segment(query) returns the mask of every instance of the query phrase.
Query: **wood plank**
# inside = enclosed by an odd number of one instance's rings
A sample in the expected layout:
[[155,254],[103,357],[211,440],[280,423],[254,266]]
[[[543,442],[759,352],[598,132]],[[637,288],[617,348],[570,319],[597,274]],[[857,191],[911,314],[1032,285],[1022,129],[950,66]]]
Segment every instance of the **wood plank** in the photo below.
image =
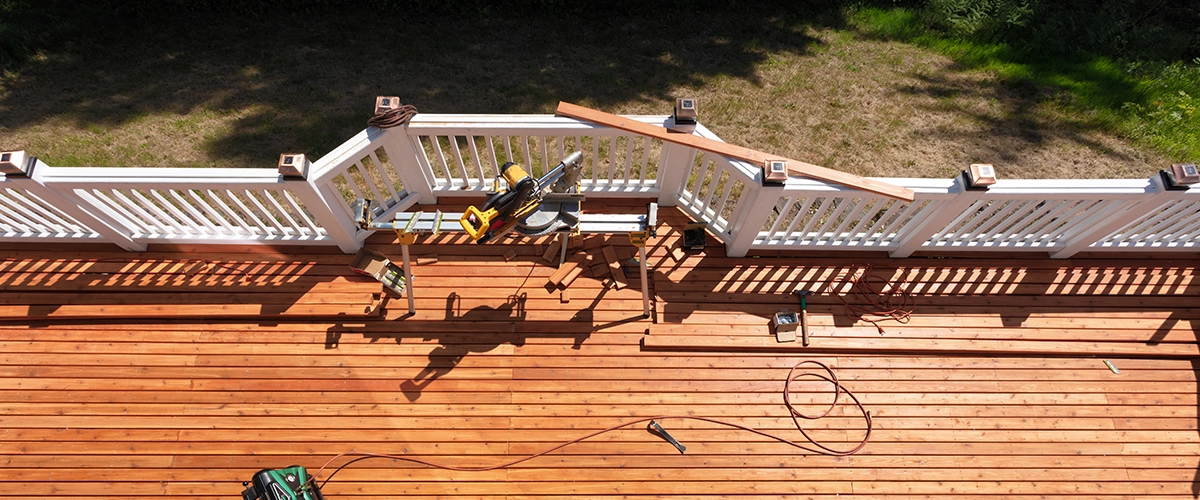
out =
[[712,335],[699,336],[654,334],[652,326],[652,333],[643,339],[643,348],[659,351],[691,351],[702,350],[724,352],[748,351],[810,353],[819,355],[842,354],[871,354],[888,353],[912,355],[951,355],[974,356],[1015,355],[1046,357],[1062,356],[1068,357],[1106,356],[1111,357],[1192,359],[1200,356],[1200,349],[1195,344],[1159,345],[1154,352],[1148,352],[1144,346],[1115,343],[1085,342],[1026,342],[947,339],[928,340],[918,343],[908,339],[879,338],[873,339],[842,339],[838,338],[820,339],[808,347],[798,346],[792,343],[778,343],[774,338]]
[[730,144],[689,134],[671,133],[664,128],[644,123],[565,102],[560,102],[556,110],[556,114],[593,122],[668,142],[674,143],[746,161],[756,165],[762,165],[768,160],[787,160],[789,173],[841,185],[874,193],[904,201],[914,201],[915,195],[912,190],[884,182],[866,178],[796,160],[769,154]]

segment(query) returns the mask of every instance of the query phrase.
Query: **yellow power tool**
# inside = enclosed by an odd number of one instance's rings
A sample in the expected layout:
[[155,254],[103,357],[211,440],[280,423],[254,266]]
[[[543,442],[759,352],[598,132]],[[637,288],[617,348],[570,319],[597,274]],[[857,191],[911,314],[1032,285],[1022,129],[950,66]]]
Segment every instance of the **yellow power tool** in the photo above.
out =
[[548,191],[563,192],[573,188],[578,179],[581,168],[578,162],[582,155],[579,151],[570,155],[540,179],[534,179],[521,166],[509,161],[500,167],[500,173],[507,186],[507,190],[491,193],[481,207],[470,206],[464,213],[460,222],[465,231],[478,243],[485,243],[495,236],[504,234],[521,224],[524,219],[538,209]]

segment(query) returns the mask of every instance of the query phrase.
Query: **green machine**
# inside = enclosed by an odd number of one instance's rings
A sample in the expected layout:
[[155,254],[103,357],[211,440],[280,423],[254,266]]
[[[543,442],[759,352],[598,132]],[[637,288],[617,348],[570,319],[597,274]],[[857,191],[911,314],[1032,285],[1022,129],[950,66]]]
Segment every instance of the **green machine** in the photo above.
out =
[[245,489],[242,494],[244,500],[325,500],[315,481],[302,466],[294,465],[283,469],[264,469],[255,474],[250,482],[243,482]]

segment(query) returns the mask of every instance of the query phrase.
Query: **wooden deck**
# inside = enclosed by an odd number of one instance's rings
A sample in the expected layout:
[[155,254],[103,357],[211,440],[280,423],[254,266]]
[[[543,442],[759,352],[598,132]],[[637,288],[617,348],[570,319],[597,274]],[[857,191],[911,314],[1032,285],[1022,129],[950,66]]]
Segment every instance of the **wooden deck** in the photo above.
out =
[[[864,498],[1194,498],[1200,492],[1197,365],[1199,358],[1196,257],[1091,256],[1056,262],[1035,254],[894,259],[859,253],[727,259],[718,244],[699,254],[677,250],[681,215],[664,209],[664,226],[650,248],[655,318],[643,319],[637,281],[617,291],[587,272],[562,292],[546,284],[554,269],[541,260],[548,242],[479,246],[445,234],[414,248],[417,315],[407,317],[405,300],[384,301],[380,286],[351,272],[337,249],[298,247],[154,247],[139,255],[104,246],[7,245],[0,271],[0,498],[238,497],[243,482],[259,469],[301,464],[314,472],[333,456],[348,451],[400,454],[454,466],[484,466],[506,462],[623,422],[666,415],[718,418],[802,442],[782,399],[788,369],[806,358],[828,363],[874,416],[874,430],[863,452],[846,458],[807,454],[755,434],[696,420],[658,420],[688,451],[683,454],[639,423],[502,470],[458,473],[384,459],[360,461],[339,472],[323,490],[329,499],[436,498],[836,498],[851,494]],[[874,278],[902,282],[915,301],[910,322],[880,322],[885,332],[847,317],[836,295],[843,277],[870,264]],[[797,310],[796,287],[812,289],[813,346],[776,343],[767,330],[767,316],[784,308]],[[813,437],[834,448],[850,448],[863,438],[864,420],[844,398],[829,418],[801,422]],[[829,399],[828,384],[802,379],[792,384],[792,399],[801,411],[818,412]],[[580,250],[603,272],[603,247],[612,246],[622,261],[634,253],[626,237],[585,239]],[[371,239],[370,248],[399,257],[390,234]]]

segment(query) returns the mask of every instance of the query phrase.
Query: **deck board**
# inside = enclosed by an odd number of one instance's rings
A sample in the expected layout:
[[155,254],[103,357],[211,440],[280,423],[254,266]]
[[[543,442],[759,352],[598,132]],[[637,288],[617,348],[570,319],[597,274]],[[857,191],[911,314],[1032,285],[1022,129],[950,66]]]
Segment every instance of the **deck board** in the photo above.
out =
[[[55,246],[52,251],[7,243],[0,271],[0,470],[4,498],[235,497],[255,470],[301,464],[315,471],[333,455],[351,450],[401,454],[456,466],[484,466],[506,462],[610,426],[653,416],[689,449],[684,455],[640,425],[617,430],[507,469],[460,473],[383,459],[362,461],[339,473],[324,489],[329,498],[549,499],[554,498],[868,498],[909,499],[1104,498],[1192,498],[1200,488],[1199,310],[1196,256],[1081,255],[1061,262],[1030,254],[939,255],[893,260],[874,252],[836,252],[731,259],[713,241],[704,253],[677,249],[683,214],[664,208],[664,227],[648,248],[654,316],[643,319],[637,280],[617,291],[589,271],[571,283],[569,303],[549,281],[556,269],[543,258],[551,239],[479,246],[444,234],[413,247],[417,314],[407,315],[407,300],[391,298],[372,316],[357,310],[381,291],[378,284],[349,272],[348,257],[330,248],[209,245],[154,246],[136,255],[101,245]],[[754,434],[677,416],[697,416],[730,421],[801,441],[781,399],[788,369],[804,358],[830,365],[875,417],[872,439],[860,454],[844,457],[816,456]],[[914,302],[909,323],[883,322],[884,332],[844,314],[840,276],[865,264],[880,278],[904,283]],[[797,308],[796,287],[820,291],[809,299],[814,336],[811,348],[776,343],[766,327],[770,313]],[[830,447],[849,448],[862,439],[864,423],[855,408],[842,403],[826,418],[803,424]],[[635,254],[624,236],[589,237],[567,255],[602,263],[606,246],[622,261]],[[792,401],[808,412],[821,409],[831,398],[824,384],[800,379],[792,384]],[[392,234],[370,238],[369,247],[398,259]],[[222,264],[189,275],[197,262]],[[287,316],[295,307],[308,308],[304,316]]]

